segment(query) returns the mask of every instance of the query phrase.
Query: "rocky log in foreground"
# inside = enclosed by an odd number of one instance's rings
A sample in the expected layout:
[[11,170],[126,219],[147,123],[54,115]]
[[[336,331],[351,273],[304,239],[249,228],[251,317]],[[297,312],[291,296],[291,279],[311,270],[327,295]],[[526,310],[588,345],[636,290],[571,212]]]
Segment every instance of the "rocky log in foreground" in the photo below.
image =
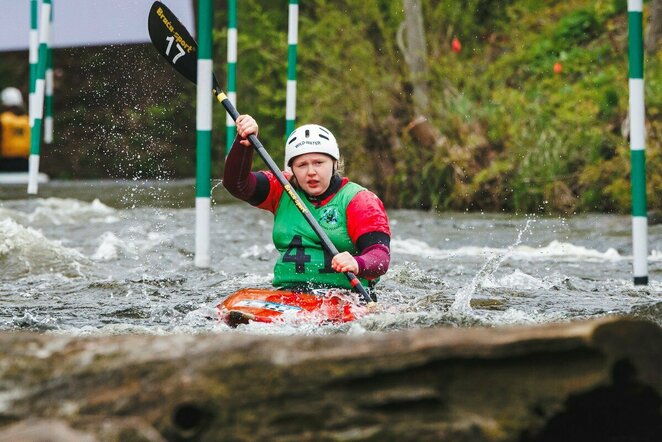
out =
[[662,330],[657,324],[614,318],[536,327],[475,329],[423,329],[358,336],[258,336],[235,333],[197,335],[76,337],[16,332],[0,333],[0,441],[189,440],[316,440],[579,441],[659,441],[662,434]]

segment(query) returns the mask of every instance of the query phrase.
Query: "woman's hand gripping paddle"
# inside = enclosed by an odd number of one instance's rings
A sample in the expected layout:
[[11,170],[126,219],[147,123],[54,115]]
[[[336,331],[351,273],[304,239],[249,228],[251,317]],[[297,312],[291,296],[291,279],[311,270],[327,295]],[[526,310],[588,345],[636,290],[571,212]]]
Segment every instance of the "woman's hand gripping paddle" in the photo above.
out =
[[[148,20],[148,31],[153,44],[160,54],[180,73],[191,82],[197,83],[197,44],[188,31],[171,11],[162,3],[156,0],[151,8]],[[332,256],[338,255],[338,251],[316,220],[311,214],[256,136],[252,134],[249,139],[258,154],[278,180],[301,213],[320,239],[323,247]],[[232,103],[221,89],[216,77],[213,73],[213,93],[235,122],[239,114]],[[353,288],[358,292],[365,303],[370,304],[374,302],[356,276],[351,272],[344,272]]]

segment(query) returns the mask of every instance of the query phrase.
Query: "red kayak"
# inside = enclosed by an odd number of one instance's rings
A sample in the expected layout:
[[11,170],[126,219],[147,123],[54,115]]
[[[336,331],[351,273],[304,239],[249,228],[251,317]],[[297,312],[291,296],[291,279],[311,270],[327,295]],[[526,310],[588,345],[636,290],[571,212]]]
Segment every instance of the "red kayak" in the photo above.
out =
[[324,290],[315,290],[308,292],[248,288],[240,290],[224,299],[217,307],[220,317],[224,322],[233,327],[253,321],[267,323],[290,320],[319,323],[340,323],[353,321],[364,314],[368,309],[364,306],[359,304],[355,296],[344,292]]

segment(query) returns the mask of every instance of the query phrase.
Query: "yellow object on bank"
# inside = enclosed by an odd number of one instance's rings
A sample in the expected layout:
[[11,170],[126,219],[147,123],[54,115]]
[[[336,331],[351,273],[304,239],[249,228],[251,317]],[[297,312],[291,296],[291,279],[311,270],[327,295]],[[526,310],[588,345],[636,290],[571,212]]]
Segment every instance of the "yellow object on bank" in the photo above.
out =
[[0,115],[1,134],[0,145],[0,157],[5,158],[25,158],[29,157],[30,149],[30,132],[29,119],[27,115],[17,115],[11,112],[5,112]]

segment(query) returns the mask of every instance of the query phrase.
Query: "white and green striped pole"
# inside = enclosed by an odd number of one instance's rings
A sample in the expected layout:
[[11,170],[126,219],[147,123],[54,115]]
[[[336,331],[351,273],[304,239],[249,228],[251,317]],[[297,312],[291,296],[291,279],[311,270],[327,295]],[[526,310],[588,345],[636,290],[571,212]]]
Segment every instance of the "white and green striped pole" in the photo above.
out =
[[50,16],[51,8],[51,0],[43,0],[40,13],[39,22],[39,51],[37,66],[33,105],[33,114],[34,120],[31,129],[31,142],[29,162],[28,187],[27,194],[36,194],[38,189],[39,161],[44,100],[46,60],[47,56],[47,41],[49,33]]
[[53,40],[52,36],[53,26],[53,7],[52,5],[49,22],[49,31],[47,43],[47,60],[45,78],[45,103],[44,126],[44,140],[45,144],[51,144],[53,140],[53,94],[54,88],[53,65],[53,53],[52,44]]
[[[237,27],[237,0],[229,0],[228,4],[227,59],[227,96],[236,108],[237,103],[236,84],[237,43],[238,34]],[[230,115],[226,113],[226,156],[230,151],[236,134],[235,123]]]
[[196,158],[196,215],[195,266],[200,267],[210,267],[210,222],[211,200],[211,172],[212,110],[212,97],[210,93],[213,89],[212,75],[213,69],[211,56],[212,52],[212,34],[213,12],[212,0],[200,0],[198,15],[198,36],[199,48],[197,66],[197,86],[196,121],[197,135]]
[[289,0],[288,21],[288,66],[287,75],[286,98],[286,132],[285,137],[286,139],[295,128],[296,110],[296,69],[297,53],[298,31],[298,0]]
[[646,190],[645,153],[645,127],[644,84],[643,31],[642,0],[628,0],[629,93],[630,138],[631,158],[632,210],[633,273],[635,285],[648,285],[647,256],[648,252],[647,235],[648,224],[647,217]]
[[30,7],[30,22],[29,45],[29,63],[30,67],[29,72],[30,77],[29,82],[29,110],[28,108],[30,127],[32,127],[34,122],[34,113],[35,107],[34,102],[36,82],[37,73],[38,53],[39,38],[38,35],[38,0],[31,0]]

